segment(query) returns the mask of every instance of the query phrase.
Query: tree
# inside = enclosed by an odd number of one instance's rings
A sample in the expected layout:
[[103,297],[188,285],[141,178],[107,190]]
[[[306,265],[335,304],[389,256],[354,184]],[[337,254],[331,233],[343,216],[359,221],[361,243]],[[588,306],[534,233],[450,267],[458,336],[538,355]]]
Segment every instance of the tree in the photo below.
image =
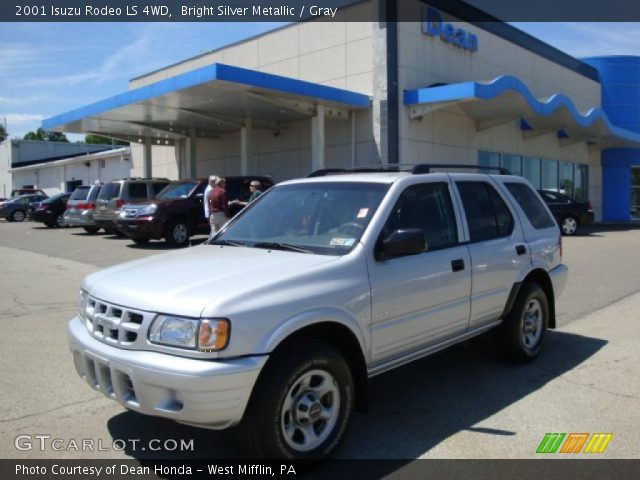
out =
[[113,140],[109,138],[93,134],[87,134],[85,137],[85,143],[90,144],[96,144],[113,145],[111,144],[120,145],[129,145],[129,143],[124,141],[118,140]]
[[69,142],[65,134],[61,132],[45,132],[42,128],[38,128],[35,132],[33,131],[28,132],[23,138],[25,140],[50,141],[61,142]]
[[3,124],[0,124],[0,142],[4,141],[8,136],[8,134]]

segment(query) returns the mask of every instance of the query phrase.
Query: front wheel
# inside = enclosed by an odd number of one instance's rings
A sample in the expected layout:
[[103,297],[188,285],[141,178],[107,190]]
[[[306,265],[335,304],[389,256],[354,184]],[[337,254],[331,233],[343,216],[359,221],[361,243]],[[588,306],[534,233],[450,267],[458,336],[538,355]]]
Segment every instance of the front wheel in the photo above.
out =
[[579,225],[578,221],[575,217],[571,216],[566,216],[561,222],[560,227],[563,235],[570,236],[574,235],[577,233]]
[[354,385],[351,371],[342,355],[333,347],[320,341],[300,340],[277,353],[269,360],[256,385],[243,420],[238,431],[241,440],[251,453],[259,458],[320,460],[327,457],[336,448],[343,438],[353,410]]
[[183,247],[188,246],[189,242],[189,230],[187,225],[185,221],[179,220],[175,220],[168,223],[165,233],[165,238],[168,245],[172,247]]
[[521,362],[532,361],[540,352],[546,337],[549,323],[549,309],[547,296],[539,285],[532,283],[524,283],[510,312],[505,318],[502,328],[503,337],[507,352],[512,359]]

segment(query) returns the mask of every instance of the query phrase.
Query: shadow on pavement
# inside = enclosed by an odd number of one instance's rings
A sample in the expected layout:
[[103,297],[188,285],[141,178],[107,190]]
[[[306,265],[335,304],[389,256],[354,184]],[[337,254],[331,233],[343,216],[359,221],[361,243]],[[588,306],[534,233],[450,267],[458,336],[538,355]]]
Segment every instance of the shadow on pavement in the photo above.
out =
[[602,237],[601,233],[614,232],[620,232],[640,230],[640,222],[622,222],[620,223],[600,223],[582,226],[575,235],[577,237]]
[[[537,360],[525,365],[516,365],[503,360],[491,333],[374,378],[370,382],[370,412],[354,414],[345,441],[333,457],[347,459],[396,459],[413,460],[459,431],[468,430],[487,435],[487,442],[494,435],[517,435],[517,431],[499,430],[474,426],[520,400],[591,357],[607,343],[603,340],[563,332],[551,331],[545,348]],[[138,459],[232,459],[242,457],[243,451],[232,431],[211,431],[180,425],[171,421],[125,412],[111,418],[108,423],[108,430],[114,439],[139,439],[143,445],[151,439],[185,441],[193,440],[194,450],[190,452],[170,451],[132,451],[129,441],[125,453],[129,456]],[[334,463],[319,467],[318,473],[335,468]]]
[[[132,241],[131,243],[127,245],[128,248],[144,250],[157,250],[161,251],[168,250],[177,250],[182,247],[172,247],[168,245],[165,241],[151,241],[146,244],[137,244]],[[199,245],[203,243],[207,240],[207,237],[190,239],[190,246],[195,246]]]

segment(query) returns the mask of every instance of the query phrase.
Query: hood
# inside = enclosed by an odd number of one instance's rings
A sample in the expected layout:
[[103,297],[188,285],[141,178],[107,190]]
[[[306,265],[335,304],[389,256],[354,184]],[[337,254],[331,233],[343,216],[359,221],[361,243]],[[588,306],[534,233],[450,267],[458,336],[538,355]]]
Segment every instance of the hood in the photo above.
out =
[[257,290],[268,284],[281,281],[298,272],[305,271],[334,260],[338,257],[252,248],[210,245],[202,245],[121,264],[89,275],[83,283],[83,288],[93,296],[107,302],[135,309],[185,316],[198,317],[206,306],[215,303],[221,303],[230,298]]

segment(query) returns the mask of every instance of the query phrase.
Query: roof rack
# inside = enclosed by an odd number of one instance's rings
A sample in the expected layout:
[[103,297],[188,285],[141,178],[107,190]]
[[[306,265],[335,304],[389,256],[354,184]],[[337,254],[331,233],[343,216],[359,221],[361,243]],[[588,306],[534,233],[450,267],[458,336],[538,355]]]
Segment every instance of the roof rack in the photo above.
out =
[[333,174],[366,173],[393,172],[408,172],[412,174],[424,174],[433,173],[431,169],[466,169],[489,170],[495,170],[501,175],[511,175],[511,173],[507,168],[495,166],[476,165],[468,164],[426,164],[397,164],[379,165],[363,166],[351,168],[332,168],[316,170],[309,174],[306,178],[320,177]]

